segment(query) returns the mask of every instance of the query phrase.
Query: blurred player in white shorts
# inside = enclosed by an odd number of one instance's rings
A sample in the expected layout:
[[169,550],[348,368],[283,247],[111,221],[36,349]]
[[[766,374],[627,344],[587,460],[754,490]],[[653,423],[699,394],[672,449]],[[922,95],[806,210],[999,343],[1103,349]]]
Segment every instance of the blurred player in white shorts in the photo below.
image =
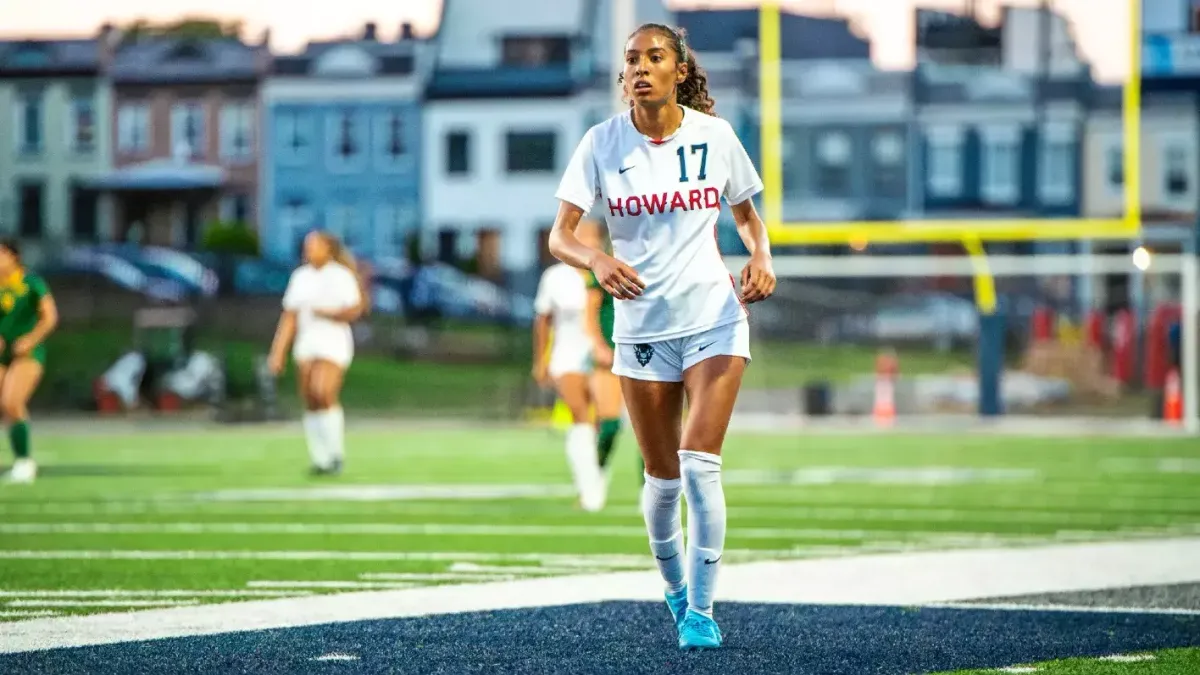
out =
[[[571,158],[558,188],[559,210],[548,243],[553,256],[573,267],[590,270],[615,300],[614,373],[620,375],[625,404],[645,462],[643,513],[652,551],[664,581],[666,602],[678,632],[678,647],[687,650],[720,647],[723,637],[712,615],[716,580],[725,542],[726,510],[721,478],[722,445],[750,355],[746,305],[770,297],[775,287],[768,236],[751,200],[764,186],[731,124],[716,117],[705,73],[700,69],[682,31],[657,23],[640,26],[625,43],[621,80],[630,109],[588,129]],[[724,201],[750,256],[738,286],[722,260],[715,232]],[[604,212],[612,242],[612,255],[597,251],[576,236],[579,219],[597,204]],[[685,551],[679,509],[681,497],[686,498],[688,533]],[[689,407],[685,425],[681,420],[685,396]]]
[[[553,386],[573,417],[566,439],[566,453],[581,507],[589,512],[603,509],[606,500],[607,486],[599,464],[596,429],[590,413],[593,400],[590,388],[595,344],[589,317],[590,302],[587,281],[591,273],[560,263],[547,268],[541,277],[535,299],[533,378],[543,387]],[[593,223],[578,228],[580,239],[597,248],[602,244],[599,230]]]
[[351,326],[367,309],[367,298],[352,255],[334,235],[323,232],[312,232],[304,240],[305,264],[293,271],[282,301],[283,309],[269,357],[269,367],[276,376],[284,372],[289,346],[297,368],[297,382],[305,410],[303,422],[313,475],[340,474],[344,461],[344,413],[339,400],[345,373],[354,356],[354,341]]

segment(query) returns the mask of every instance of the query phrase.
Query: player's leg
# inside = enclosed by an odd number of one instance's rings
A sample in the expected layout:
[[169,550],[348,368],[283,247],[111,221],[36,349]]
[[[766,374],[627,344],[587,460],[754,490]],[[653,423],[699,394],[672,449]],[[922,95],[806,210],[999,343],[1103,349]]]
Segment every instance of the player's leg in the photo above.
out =
[[711,617],[718,571],[724,548],[726,529],[726,507],[721,478],[721,451],[749,357],[749,325],[743,321],[688,338],[684,351],[684,381],[689,403],[689,412],[679,452],[681,474],[688,510],[689,612],[680,639],[681,648],[700,648],[720,646],[721,633]]
[[597,421],[599,463],[602,469],[607,469],[621,426],[621,418],[622,398],[619,378],[608,368],[597,368],[592,375],[592,389]]
[[340,402],[340,394],[344,380],[344,370],[339,364],[327,359],[317,359],[313,361],[310,383],[318,427],[326,453],[326,468],[335,473],[340,472],[344,461],[345,431],[344,412]]
[[680,501],[682,495],[678,451],[680,445],[684,389],[681,380],[681,362],[675,340],[651,345],[618,345],[615,351],[613,371],[619,376],[624,400],[645,467],[641,502],[651,550],[665,584],[666,600],[677,628],[681,625],[687,606],[683,533],[681,528]]
[[556,390],[559,398],[571,413],[572,422],[566,437],[565,450],[582,509],[590,511],[597,511],[603,508],[606,496],[602,476],[596,454],[596,434],[590,413],[591,399],[587,374],[581,368],[563,371],[554,367],[552,356],[551,374],[554,378]]
[[296,361],[298,391],[304,409],[303,416],[303,424],[306,442],[311,464],[311,471],[315,474],[322,474],[328,472],[330,465],[329,454],[323,439],[320,418],[318,412],[319,401],[312,383],[313,367],[314,361],[305,357]]
[[35,357],[21,357],[13,360],[4,374],[3,382],[0,386],[0,408],[9,427],[9,436],[15,459],[9,478],[11,482],[30,483],[36,478],[37,467],[31,456],[31,442],[28,415],[28,403],[41,380],[44,370],[43,362]]

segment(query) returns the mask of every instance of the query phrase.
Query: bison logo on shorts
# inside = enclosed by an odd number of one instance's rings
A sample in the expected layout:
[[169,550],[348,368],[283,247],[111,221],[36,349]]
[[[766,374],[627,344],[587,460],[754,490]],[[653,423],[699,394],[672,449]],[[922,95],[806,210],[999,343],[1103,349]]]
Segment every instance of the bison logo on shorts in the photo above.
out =
[[648,344],[638,344],[634,346],[635,356],[639,364],[644,367],[650,362],[654,354],[654,349],[652,345]]

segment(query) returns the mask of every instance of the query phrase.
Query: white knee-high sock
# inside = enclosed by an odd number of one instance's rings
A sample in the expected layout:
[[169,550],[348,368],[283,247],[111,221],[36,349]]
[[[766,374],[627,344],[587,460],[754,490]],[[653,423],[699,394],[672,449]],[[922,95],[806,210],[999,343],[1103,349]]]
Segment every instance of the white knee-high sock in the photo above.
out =
[[573,424],[568,430],[566,438],[566,452],[577,492],[580,498],[581,506],[587,511],[597,511],[603,508],[606,495],[603,477],[599,467],[596,443],[596,429],[590,424]]
[[308,451],[312,465],[321,468],[328,468],[331,459],[326,446],[322,417],[323,411],[305,411],[303,418],[303,423]]
[[643,513],[653,555],[669,592],[676,594],[682,590],[685,576],[684,545],[680,514],[680,500],[683,488],[681,479],[661,479],[645,474],[642,503]]
[[682,480],[688,508],[689,609],[711,616],[719,563],[723,552],[726,529],[726,508],[721,479],[721,457],[715,454],[685,450],[679,450]]
[[344,410],[339,404],[322,411],[321,423],[329,462],[344,460],[345,435],[344,430]]

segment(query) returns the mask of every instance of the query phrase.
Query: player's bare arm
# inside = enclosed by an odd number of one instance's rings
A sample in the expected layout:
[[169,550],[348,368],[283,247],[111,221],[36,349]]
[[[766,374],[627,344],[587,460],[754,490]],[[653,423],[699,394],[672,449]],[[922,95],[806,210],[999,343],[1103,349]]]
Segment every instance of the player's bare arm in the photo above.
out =
[[273,340],[268,360],[268,365],[272,373],[278,375],[282,372],[286,363],[286,355],[294,339],[296,331],[296,312],[285,310],[281,314]]
[[639,296],[645,285],[635,270],[602,251],[586,246],[574,234],[585,212],[576,205],[561,200],[559,208],[549,239],[549,250],[554,257],[572,267],[591,270],[602,287],[617,299],[631,300]]
[[552,315],[548,314],[539,314],[534,317],[533,332],[533,364],[531,373],[535,382],[544,387],[549,384],[548,369],[548,350],[550,330]]
[[773,268],[769,240],[765,225],[756,211],[752,200],[748,199],[731,207],[738,233],[750,254],[750,260],[741,273],[742,301],[749,304],[763,300],[771,296],[776,288],[776,278]]
[[13,345],[13,353],[18,356],[26,356],[35,348],[42,343],[58,325],[59,316],[56,304],[52,295],[47,295],[41,298],[38,307],[38,320],[33,329],[27,334],[17,339]]

